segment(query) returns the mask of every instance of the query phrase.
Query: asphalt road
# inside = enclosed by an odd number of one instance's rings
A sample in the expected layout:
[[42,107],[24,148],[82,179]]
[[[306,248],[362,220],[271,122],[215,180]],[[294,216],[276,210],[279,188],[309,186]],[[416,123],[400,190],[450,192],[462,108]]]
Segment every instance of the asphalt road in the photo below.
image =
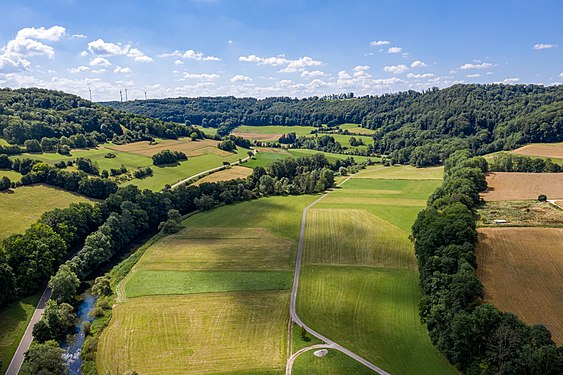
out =
[[23,362],[25,358],[25,354],[28,350],[33,339],[32,331],[34,326],[41,318],[43,314],[45,306],[51,295],[51,288],[47,287],[44,291],[22,338],[6,372],[6,375],[17,375],[21,368]]
[[[303,212],[298,248],[295,271],[290,303],[290,311],[291,319],[298,325],[304,328],[307,332],[325,343],[324,347],[335,349],[343,353],[377,373],[383,375],[390,375],[389,373],[372,363],[366,360],[350,350],[349,350],[338,344],[332,340],[308,327],[299,317],[296,312],[296,300],[298,291],[301,262],[303,247],[305,232],[306,218],[308,209],[310,208],[326,197],[331,192],[329,191],[305,208]],[[286,375],[291,375],[291,372],[294,360],[296,359],[297,355],[305,351],[303,350],[296,353],[289,358],[286,367]],[[337,185],[340,186],[350,179],[352,175]]]

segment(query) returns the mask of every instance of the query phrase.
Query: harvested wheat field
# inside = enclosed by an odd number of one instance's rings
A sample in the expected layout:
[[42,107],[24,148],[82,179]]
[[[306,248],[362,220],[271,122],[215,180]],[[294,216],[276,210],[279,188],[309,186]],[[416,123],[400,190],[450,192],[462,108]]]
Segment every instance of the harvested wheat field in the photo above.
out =
[[563,229],[557,228],[515,228],[479,228],[479,242],[477,247],[478,267],[478,275],[485,288],[485,300],[492,303],[501,309],[515,314],[527,324],[543,324],[551,330],[555,342],[559,345],[563,344],[563,324],[561,312],[563,311]]
[[563,173],[531,173],[509,172],[494,172],[487,174],[487,179],[488,187],[487,191],[481,194],[482,198],[488,201],[507,200],[514,200],[537,199],[540,194],[545,194],[550,199],[556,199],[563,198]]
[[555,143],[551,144],[532,144],[521,147],[515,150],[511,151],[511,153],[516,154],[532,156],[536,156],[550,158],[554,158],[558,159],[563,158],[563,143]]
[[212,182],[229,181],[235,179],[243,179],[251,175],[253,170],[250,168],[239,166],[233,166],[233,167],[226,169],[221,170],[217,172],[210,174],[196,181],[194,185],[198,185],[205,182]]
[[186,138],[175,140],[159,140],[157,144],[150,145],[148,141],[137,142],[121,145],[113,145],[107,146],[107,148],[118,151],[132,153],[150,157],[159,152],[166,149],[183,152],[190,157],[199,156],[210,153],[222,156],[227,156],[231,153],[217,149],[217,141],[205,139],[204,140],[192,141]]

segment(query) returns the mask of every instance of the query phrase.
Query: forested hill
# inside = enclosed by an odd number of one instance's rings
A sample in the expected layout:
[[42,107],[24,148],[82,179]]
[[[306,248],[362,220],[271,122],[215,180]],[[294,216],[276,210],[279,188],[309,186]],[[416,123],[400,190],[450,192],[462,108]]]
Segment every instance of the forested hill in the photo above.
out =
[[83,143],[100,142],[110,139],[119,142],[126,142],[150,138],[150,135],[172,138],[189,134],[199,131],[193,127],[120,111],[85,100],[77,96],[58,91],[32,88],[14,90],[10,89],[0,89],[0,137],[5,138],[8,142],[21,145],[27,140],[57,139],[63,143],[78,147],[85,147]]
[[360,123],[365,127],[377,130],[375,137],[375,152],[392,155],[396,162],[418,165],[428,165],[437,163],[456,149],[468,147],[480,154],[505,149],[515,148],[525,143],[563,141],[563,85],[545,87],[538,85],[506,85],[502,84],[474,85],[459,84],[445,89],[432,89],[422,93],[413,91],[355,98],[351,94],[318,98],[294,99],[282,97],[262,99],[225,97],[183,98],[101,103],[108,106],[168,121],[189,122],[219,129],[220,134],[225,134],[238,125],[306,125],[319,126],[323,124],[335,125],[348,122]]

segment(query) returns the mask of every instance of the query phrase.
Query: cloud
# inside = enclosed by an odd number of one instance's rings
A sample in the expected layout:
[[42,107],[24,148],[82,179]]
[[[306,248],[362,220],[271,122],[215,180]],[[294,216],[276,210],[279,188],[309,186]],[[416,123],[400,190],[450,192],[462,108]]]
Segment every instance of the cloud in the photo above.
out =
[[86,71],[88,71],[90,68],[86,66],[77,66],[79,67],[68,69],[68,71],[72,74],[74,74]]
[[301,74],[301,77],[305,78],[309,78],[326,76],[327,74],[324,72],[317,70],[312,71],[308,71],[304,70]]
[[82,39],[86,38],[86,35],[82,34],[74,34],[70,37],[73,39]]
[[250,55],[246,56],[240,56],[239,61],[247,62],[251,62],[255,63],[259,65],[266,65],[275,66],[286,65],[285,68],[278,71],[284,73],[302,72],[308,67],[320,66],[324,65],[324,63],[307,56],[304,56],[294,60],[288,59],[283,55],[276,56],[272,57],[260,57],[256,55]]
[[178,59],[174,61],[175,66],[176,65],[180,65],[185,64],[184,62]]
[[245,82],[252,81],[252,78],[248,77],[249,76],[239,75],[235,75],[229,80],[234,83],[237,82]]
[[487,69],[496,66],[496,64],[488,63],[483,63],[485,62],[478,64],[468,63],[464,64],[458,68],[461,70],[476,69]]
[[38,39],[43,40],[56,41],[60,40],[65,33],[66,29],[61,26],[54,26],[48,29],[43,27],[37,28],[24,28],[18,31],[15,39]]
[[427,67],[427,64],[419,60],[415,60],[417,61],[412,62],[410,66],[412,68],[420,68]]
[[128,73],[132,73],[132,70],[128,67],[124,67],[116,66],[115,70],[114,68],[114,73],[122,73],[126,74]]
[[561,72],[559,76],[562,78],[563,78],[563,71],[562,74]]
[[27,57],[38,56],[46,56],[50,58],[54,58],[55,52],[53,47],[38,41],[43,40],[54,42],[59,40],[65,33],[65,28],[61,26],[54,26],[48,29],[43,27],[39,28],[23,28],[18,31],[15,38],[11,40],[4,46],[0,50],[0,72],[5,73],[26,70],[30,69],[31,63]]
[[408,70],[408,68],[406,65],[402,64],[398,65],[392,66],[386,66],[384,67],[384,71],[389,73],[396,74],[400,74]]
[[205,56],[202,52],[191,50],[187,50],[184,52],[176,50],[174,52],[157,55],[161,58],[176,56],[176,57],[198,61],[220,61],[221,59],[215,56]]
[[107,59],[103,57],[97,56],[99,57],[96,57],[92,60],[90,61],[89,65],[92,66],[111,66],[111,62]]
[[539,44],[534,44],[532,48],[536,50],[537,50],[549,49],[554,48],[558,46],[555,44],[537,43]]
[[357,72],[358,71],[366,71],[370,69],[370,66],[364,65],[360,65],[355,67],[354,66],[353,71]]
[[108,56],[126,56],[132,58],[137,62],[151,62],[154,60],[152,58],[146,55],[137,48],[132,48],[130,44],[124,45],[106,42],[102,39],[98,39],[88,43],[88,49],[91,53],[95,55]]
[[216,74],[209,74],[203,73],[199,74],[193,73],[184,73],[183,75],[184,79],[191,79],[210,80],[214,80],[220,78],[220,76]]
[[83,51],[79,54],[81,55],[79,56],[86,57],[88,56],[88,52],[87,51]]
[[373,41],[368,45],[373,46],[381,46],[390,44],[390,42],[386,40],[376,40],[378,41]]
[[468,78],[476,78],[481,77],[481,74],[475,73],[477,74],[469,74],[465,76]]
[[435,75],[431,73],[419,74],[408,73],[406,76],[408,77],[406,78],[422,79],[427,78],[431,78],[435,76]]
[[403,49],[400,47],[392,47],[388,48],[387,52],[390,54],[396,54],[401,53]]
[[514,77],[510,78],[507,78],[502,81],[502,83],[507,84],[512,84],[520,81],[520,78]]
[[232,40],[228,40],[227,42],[230,47],[234,42]]

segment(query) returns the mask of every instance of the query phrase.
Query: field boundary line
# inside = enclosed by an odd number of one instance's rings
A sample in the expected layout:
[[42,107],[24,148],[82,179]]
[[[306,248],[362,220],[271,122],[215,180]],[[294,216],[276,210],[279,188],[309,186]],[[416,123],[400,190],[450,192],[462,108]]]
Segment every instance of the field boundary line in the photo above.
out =
[[[300,233],[297,256],[290,302],[290,312],[291,320],[304,329],[313,336],[324,342],[325,348],[328,347],[340,351],[368,368],[381,375],[392,375],[384,370],[355,353],[309,327],[301,320],[296,311],[296,303],[299,281],[304,240],[305,234],[306,218],[308,210],[322,200],[334,190],[329,190],[303,210]],[[300,350],[290,357],[287,362],[285,375],[291,375],[293,363],[298,356],[307,350]],[[340,187],[357,174],[353,174],[348,177],[336,186]]]
[[[170,186],[172,190],[173,189],[194,179],[200,177],[210,175],[221,170],[226,169],[226,165],[221,165],[221,166],[210,169],[207,170],[188,177]],[[251,159],[251,155],[244,158],[234,162],[230,163],[229,166],[235,166],[243,163]],[[254,156],[259,152],[255,149],[251,149]]]

